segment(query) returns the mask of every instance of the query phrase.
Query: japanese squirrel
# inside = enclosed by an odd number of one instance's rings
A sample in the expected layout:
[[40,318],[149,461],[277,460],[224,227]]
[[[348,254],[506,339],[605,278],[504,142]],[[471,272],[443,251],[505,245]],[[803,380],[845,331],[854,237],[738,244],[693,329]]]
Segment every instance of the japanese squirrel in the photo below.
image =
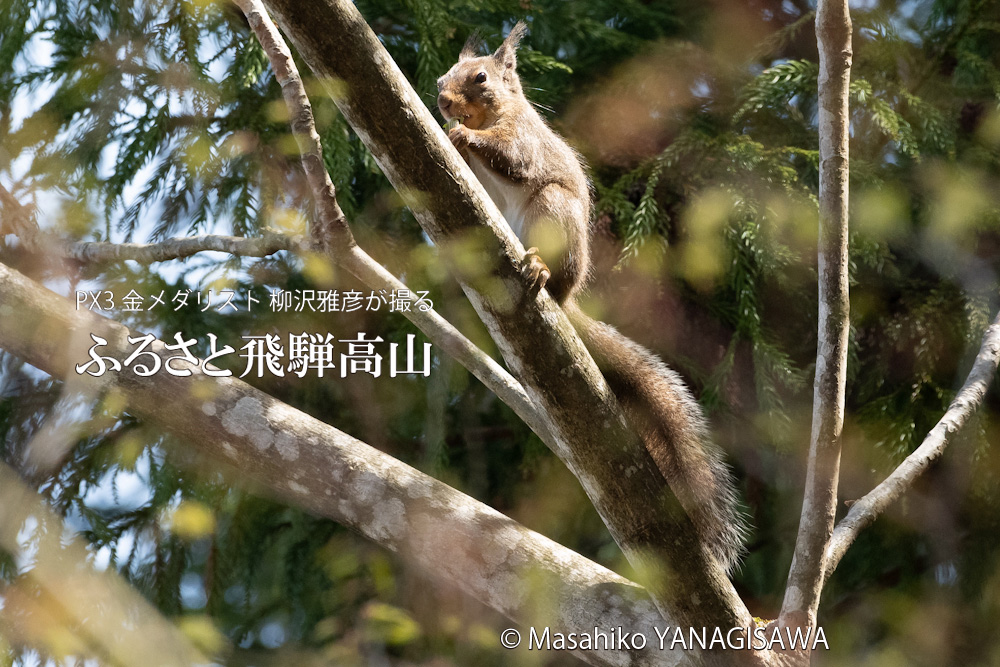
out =
[[470,37],[454,66],[438,80],[438,107],[446,121],[460,121],[449,130],[449,136],[521,241],[529,248],[522,264],[531,295],[544,286],[567,313],[660,470],[692,520],[699,536],[727,571],[732,571],[742,551],[747,524],[738,506],[733,477],[718,448],[709,439],[701,410],[679,376],[649,351],[629,339],[610,326],[587,317],[578,307],[574,298],[586,282],[590,266],[589,243],[591,208],[590,189],[580,156],[553,131],[524,96],[516,67],[516,49],[527,28],[519,21],[493,55],[477,56],[479,36]]

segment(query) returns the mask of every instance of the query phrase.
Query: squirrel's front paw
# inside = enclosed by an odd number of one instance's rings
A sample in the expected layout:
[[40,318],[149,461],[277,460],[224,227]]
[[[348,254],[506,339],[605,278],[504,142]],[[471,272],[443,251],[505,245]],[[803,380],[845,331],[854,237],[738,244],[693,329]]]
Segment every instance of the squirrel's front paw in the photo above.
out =
[[538,254],[538,248],[532,247],[527,250],[521,262],[521,271],[527,284],[527,296],[533,298],[545,285],[548,280],[551,276],[551,272],[545,263]]
[[472,131],[463,125],[459,124],[448,131],[449,138],[452,143],[459,152],[464,154],[470,143],[472,136]]

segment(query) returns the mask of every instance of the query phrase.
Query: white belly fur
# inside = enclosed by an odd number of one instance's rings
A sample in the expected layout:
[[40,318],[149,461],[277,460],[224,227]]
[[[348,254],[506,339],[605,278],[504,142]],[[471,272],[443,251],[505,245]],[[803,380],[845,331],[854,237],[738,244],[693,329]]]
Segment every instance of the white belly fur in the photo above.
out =
[[527,189],[502,178],[486,166],[477,157],[471,156],[470,165],[475,174],[503,215],[514,232],[522,242],[526,242],[523,235],[524,230],[525,214],[529,197],[529,193]]

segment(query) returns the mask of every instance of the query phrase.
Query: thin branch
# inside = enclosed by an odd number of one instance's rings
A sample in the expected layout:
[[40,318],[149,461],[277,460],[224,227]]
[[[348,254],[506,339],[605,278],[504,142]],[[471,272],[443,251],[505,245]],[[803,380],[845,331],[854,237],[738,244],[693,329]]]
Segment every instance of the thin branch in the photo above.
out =
[[415,305],[402,313],[435,344],[461,364],[516,413],[521,420],[544,442],[551,447],[555,439],[548,426],[522,385],[493,358],[473,343],[449,322],[434,310],[422,310],[415,302],[416,296],[406,286],[359,247],[355,245],[348,254],[337,255],[341,265],[369,287],[394,291],[398,294],[410,294]]
[[213,235],[168,239],[162,242],[149,244],[97,242],[79,242],[57,245],[55,249],[65,256],[85,264],[102,264],[130,260],[145,264],[185,258],[206,251],[219,251],[239,256],[264,257],[283,250],[292,250],[301,246],[301,238],[272,231],[265,231],[260,237],[240,237]]
[[290,124],[300,152],[303,168],[315,198],[318,220],[312,225],[312,237],[314,245],[322,251],[334,254],[345,253],[356,245],[342,210],[336,198],[336,191],[325,166],[320,138],[316,128],[310,102],[290,50],[259,0],[235,0],[255,34],[270,62],[290,115]]
[[798,533],[780,618],[783,627],[814,626],[823,582],[823,555],[832,532],[836,511],[846,386],[847,346],[849,325],[848,262],[848,197],[849,119],[848,98],[852,58],[852,26],[847,0],[819,0],[816,15],[816,31],[819,49],[819,148],[820,154],[818,274],[819,312],[812,430],[803,503]]
[[837,526],[826,550],[824,568],[825,578],[829,577],[861,530],[870,525],[888,506],[902,495],[914,482],[943,452],[952,439],[965,425],[982,403],[989,385],[996,373],[1000,359],[1000,312],[985,332],[981,346],[969,375],[944,415],[929,433],[919,447],[906,458],[886,479],[865,496],[853,504],[847,515]]
[[260,237],[239,237],[220,235],[207,235],[169,239],[156,243],[69,242],[39,229],[32,208],[21,203],[9,192],[0,185],[0,209],[4,214],[0,221],[0,232],[13,234],[32,252],[54,253],[83,264],[96,265],[125,261],[134,261],[145,264],[181,259],[206,251],[217,251],[239,256],[256,257],[265,257],[283,250],[299,249],[303,242],[299,237],[265,229]]

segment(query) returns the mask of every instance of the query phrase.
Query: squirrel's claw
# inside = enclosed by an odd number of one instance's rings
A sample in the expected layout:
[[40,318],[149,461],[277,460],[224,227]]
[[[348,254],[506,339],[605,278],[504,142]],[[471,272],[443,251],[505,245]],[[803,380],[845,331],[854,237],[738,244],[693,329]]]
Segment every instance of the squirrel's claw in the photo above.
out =
[[470,132],[468,128],[462,125],[458,125],[448,130],[448,136],[451,142],[460,153],[464,154],[470,143]]
[[545,263],[538,254],[538,247],[532,247],[527,250],[521,262],[521,272],[527,284],[527,296],[533,298],[545,285],[548,280],[551,276],[551,272]]

